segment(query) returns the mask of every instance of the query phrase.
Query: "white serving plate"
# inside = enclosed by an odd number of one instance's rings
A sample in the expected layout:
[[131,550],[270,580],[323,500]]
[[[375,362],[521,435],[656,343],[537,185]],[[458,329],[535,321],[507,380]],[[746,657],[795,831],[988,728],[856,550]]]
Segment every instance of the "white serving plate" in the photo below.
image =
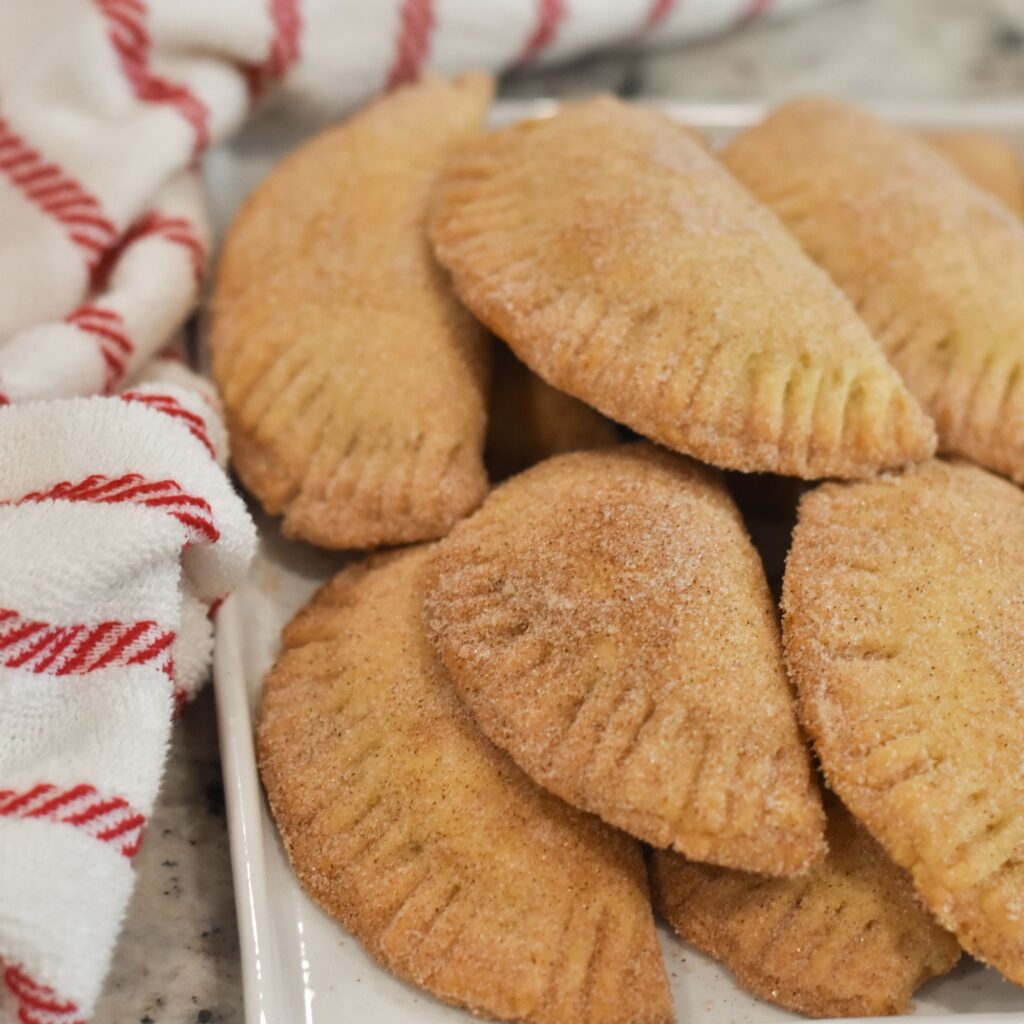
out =
[[[253,738],[262,678],[278,653],[280,629],[313,592],[344,563],[344,558],[284,540],[271,520],[257,516],[261,545],[249,579],[222,605],[216,625],[215,674],[221,746],[243,972],[246,1024],[455,1024],[475,1019],[402,983],[377,966],[356,941],[305,896],[289,866],[262,791],[255,762]],[[749,996],[737,987],[728,971],[676,939],[665,925],[659,925],[678,1020],[687,1024],[763,1024],[804,1019]],[[928,1024],[1024,1024],[1024,989],[1004,982],[998,974],[966,958],[952,974],[926,985],[917,996],[914,1017],[882,1018]],[[312,130],[312,124],[297,125],[266,116],[231,144],[209,154],[207,169],[214,224],[219,236],[246,194],[274,163]],[[934,128],[984,127],[1024,144],[1024,102],[949,107],[893,105],[879,111],[911,125]],[[760,105],[662,104],[670,114],[719,138],[759,118]],[[496,123],[547,113],[555,104],[544,101],[533,103],[498,103],[493,114]]]

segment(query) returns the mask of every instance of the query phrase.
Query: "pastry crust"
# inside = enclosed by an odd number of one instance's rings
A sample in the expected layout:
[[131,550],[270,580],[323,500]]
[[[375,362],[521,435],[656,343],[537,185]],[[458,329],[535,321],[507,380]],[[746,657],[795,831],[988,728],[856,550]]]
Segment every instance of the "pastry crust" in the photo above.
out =
[[1019,217],[1024,217],[1024,165],[1021,154],[1016,147],[991,133],[980,131],[949,131],[933,133],[925,137],[973,183],[991,194]]
[[285,650],[266,681],[257,740],[261,774],[289,857],[306,891],[349,930],[387,969],[447,1001],[487,1016],[543,1024],[670,1024],[673,1018],[667,981],[655,931],[639,845],[546,794],[480,734],[452,688],[423,633],[420,616],[423,570],[432,552],[420,547],[354,565],[327,585],[285,631]]
[[504,344],[494,346],[494,368],[488,418],[486,461],[492,480],[502,480],[552,456],[572,451],[611,446],[620,439],[618,428],[595,410],[573,397],[550,386],[518,360]]
[[927,979],[950,971],[961,956],[956,938],[937,925],[916,897],[909,879],[840,804],[829,800],[828,857],[802,879],[776,879],[689,862],[677,854],[655,850],[650,866],[655,906],[682,938],[725,964],[745,988],[764,1000],[813,1017],[879,1016],[909,1012],[911,994]]
[[1024,982],[1024,712],[1024,495],[1013,485],[973,466],[932,461],[904,475],[848,485],[826,484],[803,498],[784,581],[784,638],[791,674],[799,689],[803,721],[813,740],[829,784],[912,878],[919,894],[941,923],[956,934],[964,948],[1018,983]]
[[739,186],[693,134],[654,111],[603,98],[565,105],[554,117],[504,128],[461,147],[441,179],[429,224],[434,247],[463,301],[542,378],[652,439],[720,467],[808,477],[858,477],[925,458],[934,450],[933,428],[839,290],[804,255],[777,219]]
[[453,83],[432,77],[381,99],[343,124],[320,135],[283,161],[253,193],[232,225],[226,239],[213,302],[213,372],[225,403],[236,472],[271,514],[282,515],[284,533],[330,548],[364,548],[439,537],[481,502],[488,486],[482,460],[488,347],[481,326],[454,300],[425,238],[427,201],[440,169],[454,146],[480,129],[493,86],[486,76],[469,75]]
[[457,689],[485,733],[538,782],[559,796],[654,845],[675,848],[696,859],[781,875],[799,873],[824,852],[823,815],[784,671],[776,613],[758,557],[718,473],[644,443],[561,456],[534,467],[495,490],[481,509],[437,546],[427,585],[424,612],[429,631]]
[[990,195],[973,185],[926,141],[854,107],[833,100],[805,99],[782,105],[761,124],[737,136],[722,155],[728,168],[787,224],[806,251],[844,289],[916,397],[935,420],[941,448],[1024,483],[1024,223]]

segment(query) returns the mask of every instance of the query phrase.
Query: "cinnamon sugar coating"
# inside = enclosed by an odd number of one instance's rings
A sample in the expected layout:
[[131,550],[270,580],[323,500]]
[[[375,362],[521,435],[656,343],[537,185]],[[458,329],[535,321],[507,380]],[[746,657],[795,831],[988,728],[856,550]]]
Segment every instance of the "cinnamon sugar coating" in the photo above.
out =
[[545,380],[652,439],[720,467],[807,477],[858,477],[925,458],[935,449],[932,427],[841,292],[808,260],[778,220],[737,183],[692,133],[656,112],[605,97],[566,105],[552,118],[522,123],[486,135],[460,148],[441,179],[429,224],[435,251],[464,303]]
[[780,106],[763,123],[740,134],[723,150],[725,164],[754,194],[778,214],[805,249],[845,291],[913,393],[935,421],[941,451],[962,456],[1024,483],[1024,232],[1024,221],[968,180],[927,141],[852,106],[828,99],[803,99]]
[[742,986],[764,1000],[813,1017],[877,1016],[909,1012],[911,994],[929,978],[949,972],[961,956],[956,938],[938,926],[916,897],[907,874],[895,866],[875,840],[834,799],[828,802],[828,856],[805,876],[794,879],[777,879],[690,862],[673,852],[654,851],[650,872],[656,907],[683,939],[727,965]]
[[849,485],[825,484],[803,498],[784,580],[784,637],[791,674],[799,689],[803,719],[830,785],[911,877],[920,896],[944,926],[955,933],[965,949],[1019,983],[1024,982],[1024,594],[1024,495],[1013,485],[974,466],[933,461],[903,475]]
[[247,201],[228,232],[216,284],[212,338],[213,372],[226,408],[234,468],[270,514],[282,515],[284,533],[330,548],[365,548],[438,537],[480,503],[488,487],[482,459],[488,350],[482,329],[454,298],[431,253],[425,234],[426,205],[440,169],[455,145],[479,131],[493,88],[487,76],[468,75],[451,83],[434,76],[382,98],[342,124],[319,135],[280,163]]
[[925,138],[956,166],[958,170],[977,186],[988,192],[1019,217],[1024,217],[1024,164],[1020,151],[1009,142],[987,131],[964,131],[933,132]]
[[422,631],[422,578],[432,551],[424,546],[354,564],[325,586],[285,631],[285,650],[266,679],[258,733],[260,772],[289,857],[307,893],[336,918],[391,972],[448,1002],[487,1016],[536,1024],[669,1024],[674,1019],[639,847],[632,839],[567,806],[532,783],[507,757],[482,736],[457,697]]
[[565,455],[536,466],[496,489],[478,512],[438,544],[428,578],[424,612],[431,636],[456,688],[486,734],[539,783],[564,799],[657,846],[672,847],[693,858],[777,875],[798,874],[824,853],[822,810],[783,667],[777,618],[759,558],[718,473],[644,443]]

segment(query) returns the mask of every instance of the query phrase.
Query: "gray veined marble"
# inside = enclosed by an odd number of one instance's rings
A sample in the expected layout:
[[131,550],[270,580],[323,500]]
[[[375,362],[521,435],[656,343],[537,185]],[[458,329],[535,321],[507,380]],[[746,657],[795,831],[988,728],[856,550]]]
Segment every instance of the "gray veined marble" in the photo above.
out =
[[587,95],[596,91],[700,101],[778,100],[797,94],[823,92],[856,100],[953,100],[1018,97],[1024,111],[1024,0],[836,0],[819,9],[780,22],[755,22],[740,31],[690,46],[650,52],[638,50],[610,52],[556,68],[514,74],[505,84],[504,95],[525,98],[553,95]]

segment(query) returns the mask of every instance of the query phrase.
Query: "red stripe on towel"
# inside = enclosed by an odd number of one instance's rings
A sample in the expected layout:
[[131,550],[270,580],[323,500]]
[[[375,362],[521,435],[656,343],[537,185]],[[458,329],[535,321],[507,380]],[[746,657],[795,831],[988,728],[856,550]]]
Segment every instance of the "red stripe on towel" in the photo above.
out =
[[567,14],[567,0],[538,0],[536,23],[520,57],[521,63],[534,60],[553,43]]
[[6,120],[0,117],[0,171],[26,199],[62,226],[71,242],[81,250],[90,273],[96,269],[103,255],[116,241],[117,232],[113,223],[104,213],[99,202],[76,180],[55,164],[46,160],[19,135],[13,129]]
[[157,661],[162,653],[173,643],[175,634],[151,620],[128,622],[109,620],[97,623],[57,625],[25,618],[12,609],[0,609],[0,667],[14,668],[57,676],[84,675],[102,668],[146,664]]
[[92,336],[105,363],[106,373],[104,383],[104,393],[110,394],[124,377],[127,359],[133,352],[135,347],[128,335],[121,316],[112,310],[86,304],[68,315],[66,321]]
[[676,5],[676,0],[653,0],[648,11],[645,21],[644,31],[652,31],[659,27],[667,18]]
[[33,491],[16,500],[0,504],[19,504],[52,500],[106,504],[130,503],[163,511],[178,520],[188,531],[186,546],[198,542],[215,542],[221,537],[209,503],[201,497],[188,493],[177,481],[170,479],[150,481],[135,472],[115,478],[94,474],[79,481],[62,481],[44,490]]
[[748,5],[741,15],[740,22],[746,22],[752,20],[766,13],[773,4],[773,0],[749,0]]
[[433,0],[404,0],[400,12],[394,59],[387,80],[387,87],[392,88],[414,80],[418,77],[429,52],[431,36],[436,24]]
[[207,106],[182,84],[172,82],[154,73],[150,66],[152,42],[145,24],[146,6],[136,0],[93,0],[107,22],[108,36],[119,58],[122,69],[136,96],[141,102],[167,106],[184,118],[193,131],[193,157],[202,152],[209,143],[209,126],[210,112]]
[[272,24],[272,33],[267,56],[262,64],[246,66],[243,70],[251,100],[255,100],[273,81],[281,79],[299,58],[302,21],[298,0],[270,0],[269,11]]
[[3,980],[18,1006],[18,1019],[21,1024],[87,1024],[76,1004],[59,996],[54,989],[36,982],[21,966],[7,963],[0,957],[0,966],[3,970]]
[[167,241],[182,246],[188,253],[196,281],[201,281],[205,271],[205,251],[193,224],[182,216],[170,216],[156,211],[152,211],[133,224],[126,233],[121,247],[122,251],[135,242],[148,237],[160,237]]
[[124,401],[142,404],[181,421],[194,436],[203,443],[212,458],[216,458],[216,453],[207,431],[206,424],[202,417],[188,410],[173,396],[162,394],[144,393],[130,390],[122,393],[119,397]]
[[121,796],[100,794],[91,784],[81,783],[63,788],[43,782],[22,793],[9,790],[0,792],[0,818],[14,818],[44,820],[77,828],[96,839],[110,844],[123,856],[130,858],[136,854],[141,844],[146,818]]

